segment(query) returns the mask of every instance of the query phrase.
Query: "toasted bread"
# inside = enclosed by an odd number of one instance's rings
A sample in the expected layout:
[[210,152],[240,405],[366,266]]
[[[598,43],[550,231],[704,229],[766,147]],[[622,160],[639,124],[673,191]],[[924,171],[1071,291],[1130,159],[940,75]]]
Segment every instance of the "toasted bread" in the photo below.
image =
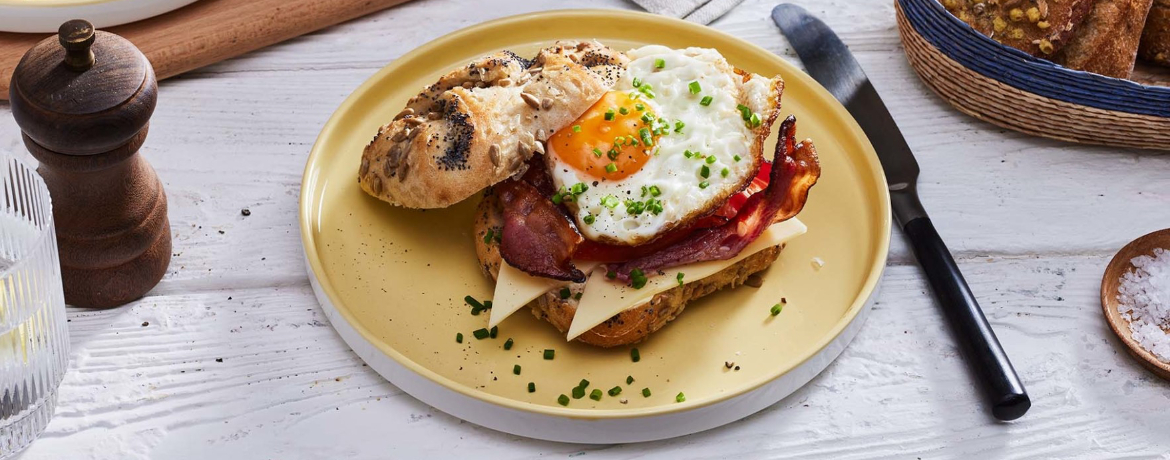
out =
[[[655,295],[650,301],[624,311],[581,335],[576,339],[588,344],[601,347],[613,347],[640,342],[678,316],[690,301],[700,298],[723,288],[740,286],[745,283],[749,277],[768,268],[779,256],[783,245],[777,245],[751,255],[711,276],[690,282]],[[489,189],[477,208],[473,231],[477,256],[484,275],[496,280],[502,260],[498,243],[491,238],[486,238],[489,230],[498,235],[503,225],[502,208],[496,196]],[[529,304],[534,315],[547,321],[563,333],[568,330],[576,311],[577,301],[574,296],[562,299],[557,289],[543,295]],[[583,291],[585,283],[573,283],[568,285],[573,295]]]
[[1134,66],[1142,31],[1153,0],[1098,0],[1079,31],[1055,57],[1053,61],[1069,68],[1086,71],[1117,78],[1129,79]]
[[1149,13],[1143,32],[1139,49],[1139,56],[1144,60],[1166,66],[1170,66],[1170,0],[1154,0],[1153,5]]
[[610,88],[624,67],[625,56],[596,42],[577,42],[545,48],[532,62],[506,51],[487,56],[451,72],[410,100],[404,110],[391,122],[381,128],[362,154],[358,178],[364,191],[387,202],[409,208],[442,208],[456,203],[491,185],[524,171],[529,157],[544,149],[542,141],[585,111]]
[[1038,57],[1046,58],[1061,50],[1081,25],[1096,0],[941,0],[944,6],[954,15],[971,26],[977,31],[1002,43]]

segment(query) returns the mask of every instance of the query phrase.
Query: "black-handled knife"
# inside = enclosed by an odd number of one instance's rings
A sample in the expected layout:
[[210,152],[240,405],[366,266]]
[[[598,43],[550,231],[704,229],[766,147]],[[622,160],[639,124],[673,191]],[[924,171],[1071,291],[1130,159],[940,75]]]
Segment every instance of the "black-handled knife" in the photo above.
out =
[[886,175],[894,217],[902,227],[951,327],[966,360],[980,382],[993,414],[998,420],[1013,420],[1022,416],[1030,407],[1030,399],[949,251],[935,229],[920,202],[916,190],[919,167],[899,129],[862,69],[844,44],[824,23],[797,5],[781,4],[773,9],[772,17],[801,59],[810,75],[840,101],[856,120],[873,144]]

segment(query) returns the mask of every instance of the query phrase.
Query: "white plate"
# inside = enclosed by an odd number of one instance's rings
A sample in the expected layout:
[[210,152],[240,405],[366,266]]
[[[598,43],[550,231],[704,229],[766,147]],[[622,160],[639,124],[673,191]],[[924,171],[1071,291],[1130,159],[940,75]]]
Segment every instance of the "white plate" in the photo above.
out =
[[197,0],[0,0],[0,31],[27,33],[55,33],[63,22],[73,19],[85,19],[98,28],[103,28],[133,22],[166,13],[192,3]]

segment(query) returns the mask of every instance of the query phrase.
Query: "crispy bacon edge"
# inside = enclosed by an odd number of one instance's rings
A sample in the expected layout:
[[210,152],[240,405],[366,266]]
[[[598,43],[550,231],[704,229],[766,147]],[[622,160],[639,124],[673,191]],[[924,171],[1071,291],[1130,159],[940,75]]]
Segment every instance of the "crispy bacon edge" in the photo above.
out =
[[502,205],[504,222],[499,249],[504,260],[511,265],[527,273],[537,276],[565,281],[586,282],[586,275],[572,264],[571,258],[578,244],[584,240],[564,213],[533,185],[520,180],[510,179],[495,185]]
[[750,196],[735,218],[722,225],[699,230],[690,237],[647,256],[607,266],[622,281],[628,281],[632,270],[639,269],[648,275],[662,269],[696,262],[728,259],[736,256],[771,224],[787,220],[799,213],[805,205],[809,191],[819,178],[821,170],[815,148],[810,141],[795,144],[796,118],[790,115],[781,125],[769,183],[765,189]]

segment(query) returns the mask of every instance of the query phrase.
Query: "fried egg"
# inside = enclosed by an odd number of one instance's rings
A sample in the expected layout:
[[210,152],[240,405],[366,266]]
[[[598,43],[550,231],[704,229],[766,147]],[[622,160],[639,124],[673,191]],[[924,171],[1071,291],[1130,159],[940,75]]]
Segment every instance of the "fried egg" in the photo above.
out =
[[779,76],[772,79],[735,70],[716,50],[700,48],[674,49],[653,44],[626,52],[630,62],[611,90],[572,123],[558,130],[548,139],[546,159],[557,193],[552,200],[567,204],[584,238],[609,244],[638,245],[710,213],[750,182],[760,165],[763,144],[778,113],[783,83]]

